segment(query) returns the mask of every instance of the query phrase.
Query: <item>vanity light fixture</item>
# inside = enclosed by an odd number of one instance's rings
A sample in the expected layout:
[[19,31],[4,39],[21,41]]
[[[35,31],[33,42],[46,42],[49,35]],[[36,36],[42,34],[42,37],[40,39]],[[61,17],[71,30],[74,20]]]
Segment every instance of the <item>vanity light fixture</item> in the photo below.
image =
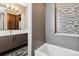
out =
[[10,9],[16,11],[20,13],[20,10],[16,7],[8,5],[10,4],[0,3],[0,6],[6,8],[6,9]]
[[6,4],[4,3],[0,3],[4,6]]
[[11,7],[7,4],[6,7],[7,8]]
[[15,8],[15,12],[16,11],[19,9]]
[[11,6],[11,9],[14,10],[15,9],[14,6]]

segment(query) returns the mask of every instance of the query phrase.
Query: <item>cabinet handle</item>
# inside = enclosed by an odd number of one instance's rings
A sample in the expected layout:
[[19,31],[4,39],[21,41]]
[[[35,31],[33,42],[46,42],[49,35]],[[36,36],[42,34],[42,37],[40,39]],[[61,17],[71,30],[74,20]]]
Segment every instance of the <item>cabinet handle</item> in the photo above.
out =
[[15,39],[13,35],[12,43],[13,41],[14,43],[14,39]]
[[13,37],[12,42],[14,42],[14,38]]
[[16,41],[16,35],[14,38],[14,41]]

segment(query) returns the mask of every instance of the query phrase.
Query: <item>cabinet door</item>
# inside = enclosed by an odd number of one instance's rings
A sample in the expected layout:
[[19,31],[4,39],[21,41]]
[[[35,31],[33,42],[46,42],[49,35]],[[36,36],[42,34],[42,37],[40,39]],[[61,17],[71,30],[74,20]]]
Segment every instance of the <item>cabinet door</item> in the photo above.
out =
[[8,13],[7,14],[7,22],[8,26],[7,24],[8,30],[16,30],[14,29],[18,30],[19,28],[19,21],[21,21],[21,15],[16,15]]
[[27,34],[21,34],[14,36],[16,37],[15,42],[15,46],[20,46],[26,44],[27,44]]
[[27,37],[28,39],[27,34],[22,34],[18,36],[21,36],[20,39],[21,37],[20,42],[23,44],[27,43]]
[[21,17],[20,19],[21,15],[16,15],[16,30],[19,30],[19,25],[20,27],[19,22],[20,20],[21,22]]
[[3,48],[4,50],[8,50],[13,48],[13,44],[12,39],[13,41],[13,36],[8,36],[4,37],[3,41],[4,39],[3,44]]
[[7,19],[8,17],[7,22],[8,26],[7,24],[8,30],[12,30],[16,29],[16,25],[15,20],[16,22],[16,16],[12,14],[7,13]]
[[0,37],[0,53],[4,51],[3,48],[3,39],[4,41],[3,37]]
[[13,48],[13,42],[12,41],[13,37],[11,36],[4,36],[0,38],[0,53],[1,53],[8,50]]

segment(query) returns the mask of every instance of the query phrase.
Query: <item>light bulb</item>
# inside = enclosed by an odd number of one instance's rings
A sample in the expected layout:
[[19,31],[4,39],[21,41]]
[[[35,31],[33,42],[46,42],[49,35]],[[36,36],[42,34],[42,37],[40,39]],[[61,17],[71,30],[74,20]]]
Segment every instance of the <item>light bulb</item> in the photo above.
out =
[[14,6],[11,6],[11,9],[15,9]]
[[6,7],[9,8],[10,7],[7,3]]
[[15,11],[19,10],[17,9],[19,8],[15,8]]

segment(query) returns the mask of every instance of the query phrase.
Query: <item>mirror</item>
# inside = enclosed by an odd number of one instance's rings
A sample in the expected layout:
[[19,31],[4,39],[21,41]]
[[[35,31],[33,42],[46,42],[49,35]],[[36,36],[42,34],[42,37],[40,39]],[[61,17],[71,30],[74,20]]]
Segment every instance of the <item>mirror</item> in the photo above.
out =
[[[7,4],[0,6],[0,30],[26,30],[25,24],[26,25],[26,17],[25,16],[26,16],[26,12],[25,11],[26,11],[26,8],[25,7],[17,4],[8,4],[8,7],[7,7]],[[12,7],[15,6],[16,8],[10,8]],[[17,9],[18,8],[18,9]]]

